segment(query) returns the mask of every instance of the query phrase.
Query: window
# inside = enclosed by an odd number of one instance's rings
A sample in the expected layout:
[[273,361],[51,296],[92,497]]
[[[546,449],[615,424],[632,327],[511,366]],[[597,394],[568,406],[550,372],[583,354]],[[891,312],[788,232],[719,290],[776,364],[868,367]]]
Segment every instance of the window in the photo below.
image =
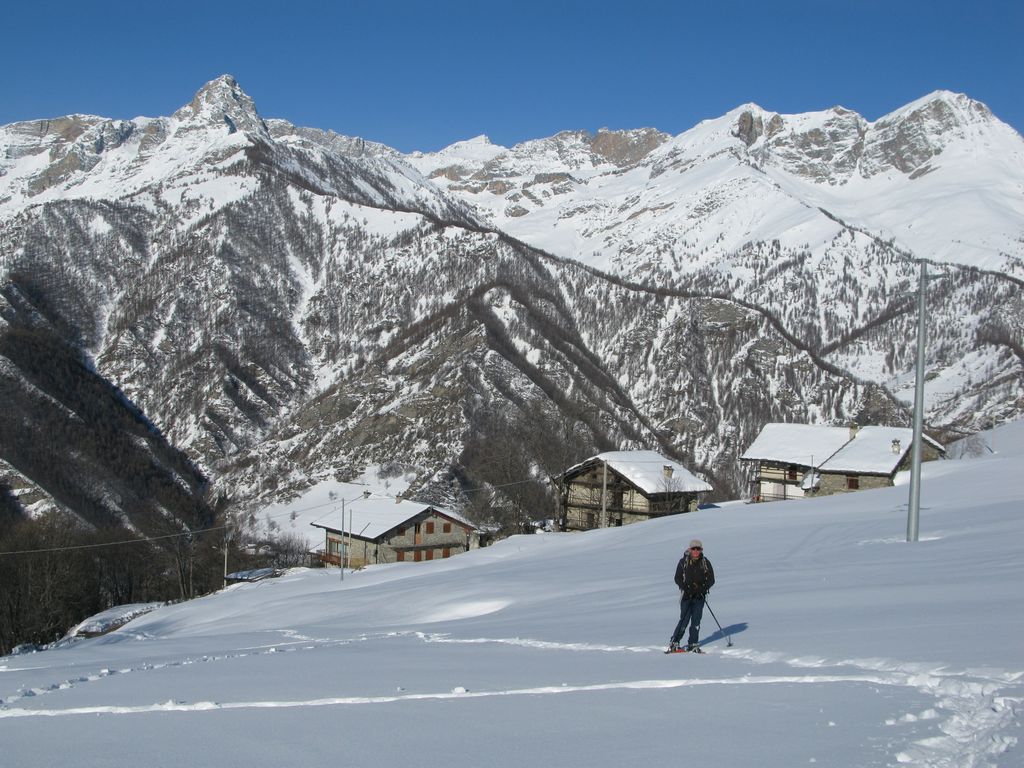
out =
[[396,538],[404,537],[405,533],[405,528],[403,527],[399,527],[396,531]]
[[402,550],[398,550],[396,553],[396,561],[399,562],[404,562],[405,558],[405,552]]
[[425,559],[429,561],[433,559],[434,555],[434,550],[432,549],[427,549],[425,555]]
[[425,522],[425,534],[433,534],[435,525],[433,521]]
[[790,467],[788,470],[788,480],[795,482],[798,478],[798,471],[796,467]]
[[445,522],[442,529],[444,534],[445,533],[451,533],[452,531],[452,524],[449,522]]
[[442,549],[442,558],[449,558],[451,554],[451,552],[450,548],[446,547]]
[[414,561],[416,562],[420,562],[422,558],[422,553],[419,549],[414,552]]
[[855,490],[859,489],[859,477],[857,476],[848,475],[846,478],[846,486],[848,490]]

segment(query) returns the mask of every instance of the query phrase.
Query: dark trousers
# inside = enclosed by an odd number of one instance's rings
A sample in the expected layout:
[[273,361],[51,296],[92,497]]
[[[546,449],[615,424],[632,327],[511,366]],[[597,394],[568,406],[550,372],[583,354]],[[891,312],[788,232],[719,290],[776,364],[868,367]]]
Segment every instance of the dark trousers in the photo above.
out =
[[682,597],[680,603],[680,619],[671,637],[671,642],[679,643],[689,623],[688,645],[698,645],[700,624],[705,604],[703,597],[689,598]]

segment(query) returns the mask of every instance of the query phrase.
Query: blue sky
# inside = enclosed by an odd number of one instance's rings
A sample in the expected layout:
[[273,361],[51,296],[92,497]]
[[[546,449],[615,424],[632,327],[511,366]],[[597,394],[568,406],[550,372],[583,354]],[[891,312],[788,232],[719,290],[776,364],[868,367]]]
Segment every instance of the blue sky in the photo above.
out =
[[998,117],[1024,133],[1024,0],[731,0],[535,1],[497,3],[484,0],[289,2],[199,2],[102,4],[60,1],[9,4],[3,13],[4,41],[0,49],[0,124],[79,112],[118,118],[167,115],[189,100],[204,83],[224,73],[233,74],[263,115],[385,143],[404,151],[431,150],[484,133],[503,146],[572,129],[653,127],[676,134],[749,101],[786,114],[844,105],[872,120],[936,89],[956,90],[988,104]]

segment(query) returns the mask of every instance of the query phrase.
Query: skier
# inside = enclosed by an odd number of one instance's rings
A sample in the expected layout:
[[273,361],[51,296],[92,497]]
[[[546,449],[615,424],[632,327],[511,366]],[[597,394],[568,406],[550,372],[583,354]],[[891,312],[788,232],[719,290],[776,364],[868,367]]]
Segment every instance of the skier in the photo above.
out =
[[[671,637],[668,652],[677,652],[683,650],[691,652],[701,652],[698,642],[700,625],[707,593],[715,583],[714,571],[710,562],[703,554],[703,545],[699,539],[693,539],[677,565],[674,580],[680,591],[680,619]],[[685,649],[680,649],[679,644],[689,623],[688,643]]]

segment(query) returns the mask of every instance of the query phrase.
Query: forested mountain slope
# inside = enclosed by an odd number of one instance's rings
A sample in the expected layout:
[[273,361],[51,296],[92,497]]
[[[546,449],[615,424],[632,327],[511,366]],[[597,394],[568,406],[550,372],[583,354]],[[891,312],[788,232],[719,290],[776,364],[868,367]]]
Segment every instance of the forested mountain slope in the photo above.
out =
[[[977,102],[949,93],[936,93],[872,124],[845,110],[785,117],[749,104],[674,138],[654,130],[564,134],[506,149],[475,139],[432,155],[405,156],[382,145],[261,117],[239,85],[227,75],[206,85],[191,103],[169,117],[116,121],[82,115],[0,127],[0,273],[7,284],[25,274],[87,360],[225,493],[248,511],[327,475],[349,480],[368,468],[416,473],[414,491],[464,508],[538,510],[550,505],[550,477],[597,448],[655,448],[706,474],[723,497],[745,490],[737,458],[766,421],[906,423],[913,365],[918,259],[943,276],[929,284],[927,421],[937,437],[959,434],[1023,411],[1024,141]],[[27,377],[19,361],[6,359],[5,376]],[[43,477],[27,478],[53,496]],[[493,496],[470,491],[503,485]]]

